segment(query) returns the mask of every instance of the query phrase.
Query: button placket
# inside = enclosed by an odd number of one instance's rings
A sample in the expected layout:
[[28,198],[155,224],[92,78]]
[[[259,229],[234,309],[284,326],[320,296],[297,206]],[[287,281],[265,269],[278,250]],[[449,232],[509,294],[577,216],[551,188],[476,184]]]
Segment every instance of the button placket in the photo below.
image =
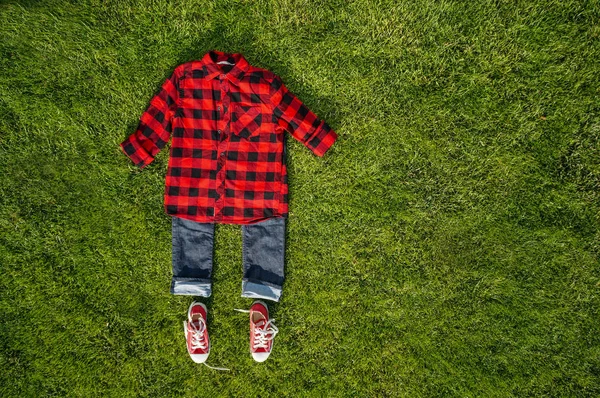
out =
[[219,220],[222,216],[222,210],[224,206],[224,196],[226,172],[225,168],[226,160],[226,146],[227,148],[226,136],[223,132],[226,128],[229,118],[229,112],[225,112],[225,109],[229,109],[229,96],[227,95],[229,88],[228,82],[224,79],[225,75],[220,75],[220,86],[222,105],[217,107],[217,110],[223,109],[223,113],[219,113],[218,123],[216,124],[222,128],[218,128],[217,173],[217,185],[216,189],[217,197],[215,205],[215,217]]

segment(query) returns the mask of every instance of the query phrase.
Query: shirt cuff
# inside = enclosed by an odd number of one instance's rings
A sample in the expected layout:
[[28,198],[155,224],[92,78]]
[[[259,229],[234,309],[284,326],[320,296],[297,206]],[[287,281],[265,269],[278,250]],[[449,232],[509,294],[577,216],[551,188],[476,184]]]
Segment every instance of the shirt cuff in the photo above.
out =
[[326,123],[323,123],[322,127],[320,130],[308,143],[310,147],[314,154],[320,157],[324,156],[327,151],[335,142],[338,136],[335,131],[330,128]]
[[119,146],[122,152],[138,167],[142,169],[153,161],[153,157],[149,154],[138,144],[130,137],[122,142]]

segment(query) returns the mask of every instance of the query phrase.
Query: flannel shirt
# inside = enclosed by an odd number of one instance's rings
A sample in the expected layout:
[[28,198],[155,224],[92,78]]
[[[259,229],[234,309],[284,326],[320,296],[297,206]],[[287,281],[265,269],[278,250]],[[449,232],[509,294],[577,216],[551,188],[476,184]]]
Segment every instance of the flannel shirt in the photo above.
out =
[[141,116],[136,131],[120,144],[121,150],[141,169],[152,162],[157,153],[171,140],[170,153],[165,181],[164,210],[170,215],[205,223],[251,224],[273,217],[288,217],[288,182],[284,138],[284,131],[288,132],[316,155],[322,157],[336,140],[337,135],[328,124],[305,106],[283,83],[281,78],[268,70],[250,65],[242,54],[211,50],[200,59],[180,64],[163,83]]

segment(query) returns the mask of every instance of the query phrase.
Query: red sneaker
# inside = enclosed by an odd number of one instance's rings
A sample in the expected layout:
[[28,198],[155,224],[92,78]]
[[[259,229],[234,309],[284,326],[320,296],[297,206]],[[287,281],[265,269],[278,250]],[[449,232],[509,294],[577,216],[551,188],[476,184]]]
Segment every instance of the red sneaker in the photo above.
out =
[[278,329],[273,323],[274,319],[269,319],[269,315],[267,305],[261,301],[255,301],[250,308],[250,351],[255,361],[262,362],[266,360],[272,351],[274,336],[278,333]]
[[184,326],[184,331],[186,338],[188,352],[194,362],[199,363],[204,363],[208,358],[210,351],[210,342],[206,323],[207,309],[204,304],[197,302],[193,302],[190,306],[188,312],[188,320],[183,322]]

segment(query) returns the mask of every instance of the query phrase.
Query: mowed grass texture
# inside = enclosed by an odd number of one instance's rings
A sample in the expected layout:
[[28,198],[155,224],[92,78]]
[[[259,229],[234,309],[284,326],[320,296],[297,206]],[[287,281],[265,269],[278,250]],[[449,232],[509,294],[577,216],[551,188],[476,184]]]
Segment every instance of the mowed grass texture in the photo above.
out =
[[[3,1],[0,11],[0,396],[282,397],[423,397],[600,396],[600,219],[600,4],[596,1],[187,1]],[[281,303],[269,306],[279,332],[270,359],[259,365],[248,354],[248,318],[233,308],[248,308],[252,300],[241,297],[241,233],[238,225],[217,225],[213,296],[207,300],[212,347],[208,364],[232,369],[223,373],[193,363],[187,355],[181,326],[192,298],[171,295],[171,223],[162,206],[168,147],[145,169],[139,172],[117,145],[135,130],[139,117],[162,82],[178,64],[199,58],[210,49],[243,53],[250,63],[278,73],[288,87],[340,135],[335,145],[320,159],[288,135],[290,207],[286,246],[286,279]]]

